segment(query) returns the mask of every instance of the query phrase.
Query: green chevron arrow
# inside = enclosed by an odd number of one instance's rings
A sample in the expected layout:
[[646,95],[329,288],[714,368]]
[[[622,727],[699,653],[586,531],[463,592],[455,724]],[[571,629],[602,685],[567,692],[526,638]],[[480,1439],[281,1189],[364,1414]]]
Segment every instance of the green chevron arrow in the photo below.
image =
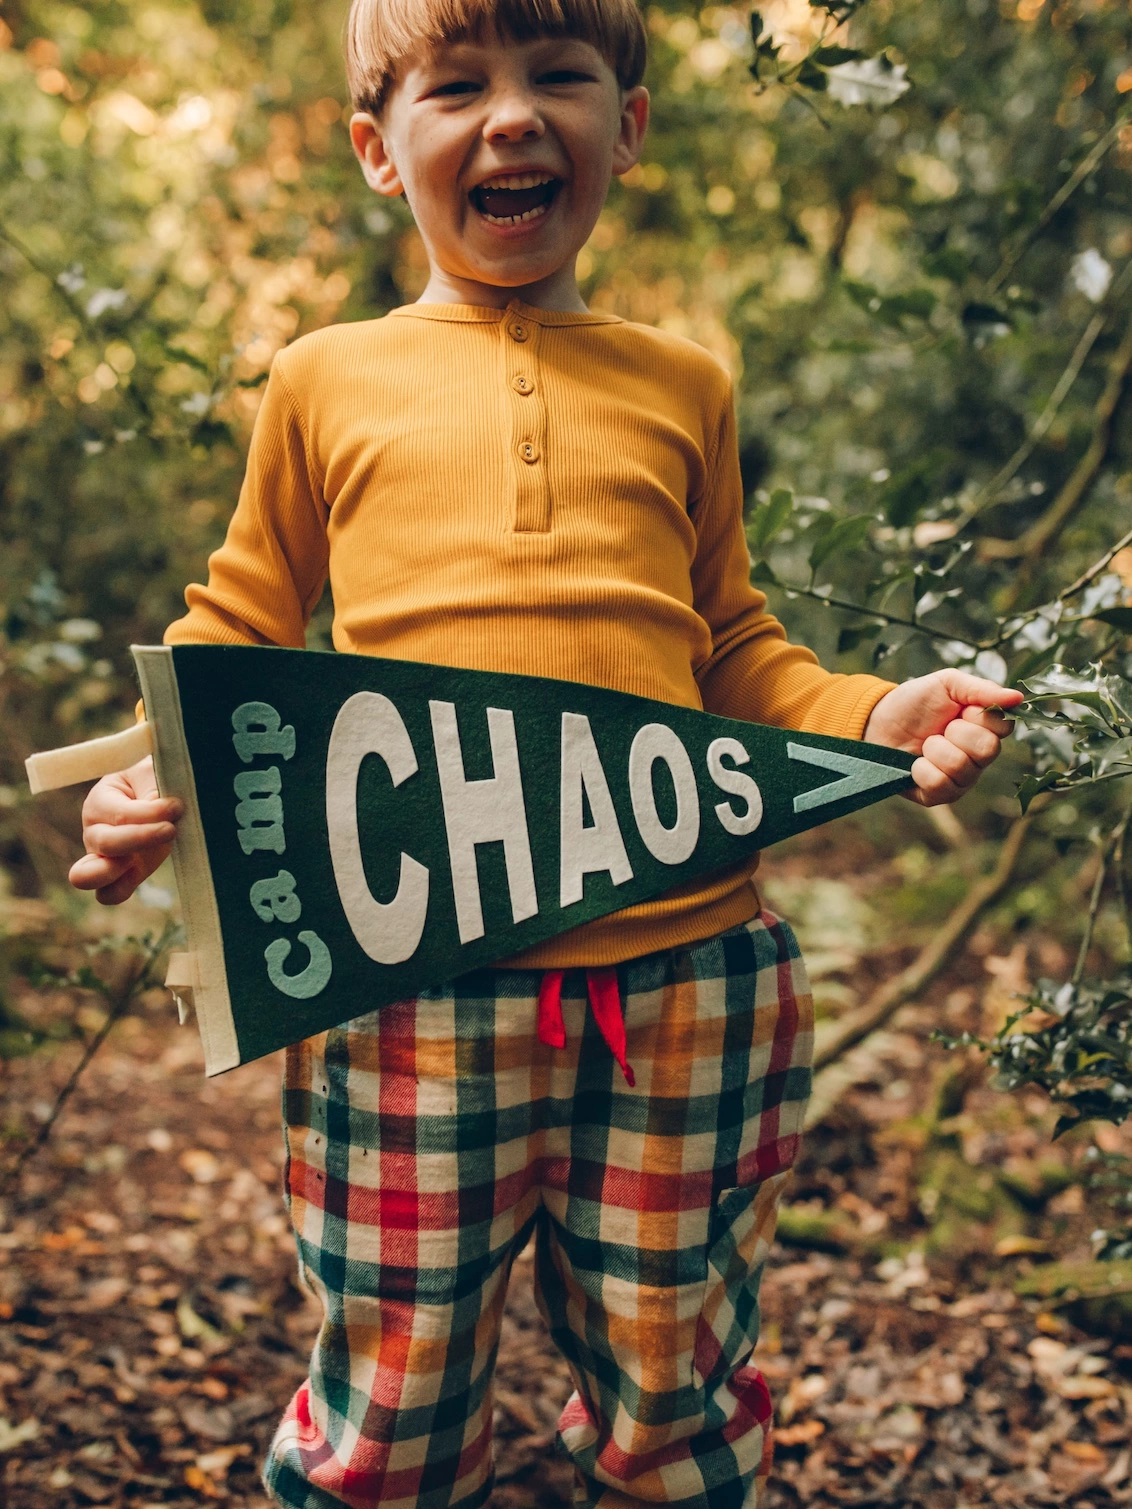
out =
[[789,759],[843,773],[841,778],[797,795],[793,799],[793,812],[802,813],[886,785],[908,786],[908,773],[890,766],[839,751],[798,744],[792,741],[786,746]]

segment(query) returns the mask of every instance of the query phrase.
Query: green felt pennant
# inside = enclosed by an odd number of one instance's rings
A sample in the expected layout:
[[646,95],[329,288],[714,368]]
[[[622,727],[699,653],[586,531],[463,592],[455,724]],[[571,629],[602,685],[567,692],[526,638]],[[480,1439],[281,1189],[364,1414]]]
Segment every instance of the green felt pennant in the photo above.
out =
[[217,1072],[632,905],[749,856],[756,850],[909,786],[912,757],[888,748],[737,721],[609,690],[566,682],[344,655],[248,647],[136,648],[162,791],[183,798],[188,811],[174,852],[194,962],[194,994],[210,1072]]

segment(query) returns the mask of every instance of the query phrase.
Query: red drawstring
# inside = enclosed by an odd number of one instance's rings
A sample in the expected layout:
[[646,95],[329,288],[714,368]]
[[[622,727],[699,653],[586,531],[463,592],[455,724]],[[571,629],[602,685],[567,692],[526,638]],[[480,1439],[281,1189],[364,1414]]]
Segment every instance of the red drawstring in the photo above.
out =
[[544,973],[539,992],[537,1016],[537,1033],[539,1041],[547,1046],[560,1049],[566,1047],[566,1038],[561,1001],[561,993],[564,970],[549,970]]
[[[626,1036],[616,968],[587,968],[586,973],[588,995],[598,1029],[618,1064],[630,1089],[635,1086],[635,1076],[626,1056]],[[544,973],[539,992],[537,1014],[537,1034],[540,1042],[554,1048],[565,1048],[566,1038],[561,999],[564,970],[549,970]]]

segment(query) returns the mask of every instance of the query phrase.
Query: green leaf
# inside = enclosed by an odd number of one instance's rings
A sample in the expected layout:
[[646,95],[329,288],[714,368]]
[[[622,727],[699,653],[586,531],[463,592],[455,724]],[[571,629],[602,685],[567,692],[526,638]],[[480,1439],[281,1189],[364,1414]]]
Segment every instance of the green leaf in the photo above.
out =
[[1013,328],[1013,319],[1008,311],[998,306],[983,302],[971,301],[964,306],[961,317],[964,325],[970,330],[986,328],[996,332],[1004,333]]
[[[952,457],[945,449],[935,448],[894,473],[882,489],[879,500],[889,523],[897,529],[913,524],[921,510],[946,490],[945,479],[951,466]],[[919,571],[918,575],[925,578],[929,576],[942,581],[944,574]]]
[[796,83],[817,92],[825,91],[828,86],[828,76],[808,58],[802,63],[796,78]]
[[1132,634],[1132,607],[1126,606],[1119,606],[1102,610],[1090,615],[1093,619],[1117,628],[1126,633]]
[[959,285],[965,282],[970,274],[970,265],[967,255],[955,248],[944,247],[926,256],[921,263],[924,271],[928,276],[942,278]]
[[864,56],[861,50],[835,45],[829,45],[817,49],[811,56],[812,61],[820,66],[829,67],[854,60]]
[[902,293],[887,295],[881,293],[875,286],[850,279],[843,279],[843,285],[850,298],[867,313],[891,328],[902,329],[905,317],[928,319],[938,302],[935,294],[929,288],[915,288]]
[[1028,775],[1019,783],[1016,793],[1022,813],[1026,813],[1031,803],[1037,795],[1053,786],[1059,778],[1060,772],[1051,769],[1040,776]]
[[758,552],[763,552],[792,516],[794,504],[793,492],[787,489],[776,489],[766,503],[758,507],[752,515],[748,528],[748,534],[752,548]]
[[880,622],[844,626],[839,633],[837,644],[837,653],[845,653],[858,647],[862,641],[877,638],[883,626]]
[[858,548],[868,536],[875,521],[871,513],[840,520],[827,529],[815,543],[809,557],[809,566],[815,571],[834,554],[847,554]]
[[757,44],[762,33],[763,29],[763,20],[761,14],[756,10],[752,10],[750,17],[750,26],[752,42]]
[[752,568],[750,578],[751,582],[757,585],[781,586],[779,580],[773,570],[765,559],[759,559]]

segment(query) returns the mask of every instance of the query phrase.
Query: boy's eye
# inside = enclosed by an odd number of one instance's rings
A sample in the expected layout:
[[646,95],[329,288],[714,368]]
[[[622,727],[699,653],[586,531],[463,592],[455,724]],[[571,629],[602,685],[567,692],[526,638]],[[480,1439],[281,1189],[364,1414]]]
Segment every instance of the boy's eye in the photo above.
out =
[[592,81],[592,75],[578,69],[558,69],[545,72],[539,75],[538,82],[543,84],[553,85]]
[[477,92],[480,86],[471,80],[454,80],[441,85],[432,90],[431,94],[435,97],[453,97]]

